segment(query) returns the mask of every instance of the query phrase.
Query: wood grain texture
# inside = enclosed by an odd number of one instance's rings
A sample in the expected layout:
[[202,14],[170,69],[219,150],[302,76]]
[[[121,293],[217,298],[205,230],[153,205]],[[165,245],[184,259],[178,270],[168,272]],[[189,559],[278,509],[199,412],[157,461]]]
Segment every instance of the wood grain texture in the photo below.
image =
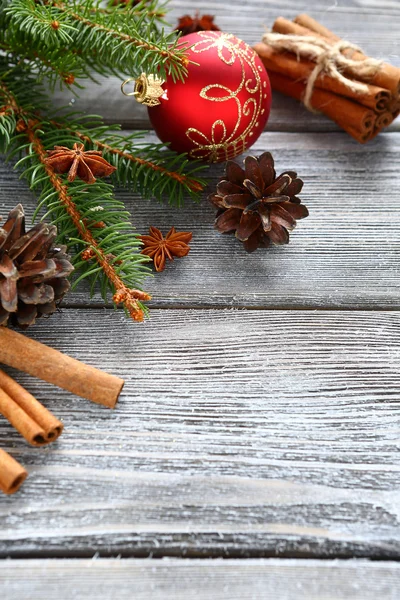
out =
[[45,597],[55,597],[59,600],[81,599],[94,600],[133,600],[209,600],[260,600],[375,600],[380,597],[389,600],[398,600],[398,590],[400,586],[400,565],[394,562],[374,563],[362,560],[341,561],[293,560],[188,560],[166,559],[159,561],[127,559],[117,560],[98,559],[94,560],[27,560],[3,561],[0,565],[0,584],[7,589],[4,600],[41,600]]
[[[179,230],[193,231],[192,249],[188,257],[168,265],[165,271],[146,281],[146,289],[153,294],[153,306],[227,306],[317,308],[375,308],[393,309],[399,307],[400,272],[399,268],[400,236],[400,182],[398,175],[400,168],[400,133],[382,134],[364,148],[343,133],[329,134],[264,133],[252,150],[255,155],[269,149],[275,157],[277,170],[296,169],[305,182],[301,196],[311,215],[299,223],[288,246],[257,251],[249,256],[234,236],[223,236],[213,229],[215,210],[207,200],[207,196],[223,173],[223,165],[212,166],[206,173],[210,185],[197,206],[189,200],[183,210],[145,201],[137,195],[121,190],[118,194],[132,214],[132,221],[140,233],[145,233],[152,224],[167,232],[173,224]],[[0,162],[0,210],[3,214],[21,200],[26,207],[31,215],[37,201],[8,165]],[[88,288],[83,284],[76,293],[68,295],[65,302],[74,306],[88,304]],[[93,304],[103,305],[101,298],[96,296]]]
[[[300,12],[308,12],[338,34],[360,46],[368,53],[376,58],[384,60],[400,67],[400,45],[397,25],[400,19],[400,2],[373,0],[344,2],[341,6],[331,0],[321,0],[316,7],[315,2],[308,1],[288,0],[283,3],[276,0],[248,0],[244,1],[206,0],[200,3],[186,0],[172,0],[169,4],[168,20],[174,27],[179,17],[190,12],[194,13],[197,7],[203,13],[212,13],[222,30],[233,33],[251,45],[260,41],[266,27],[271,27],[274,20],[279,16],[293,18]],[[121,80],[115,77],[102,77],[98,76],[99,85],[88,82],[84,91],[77,98],[68,90],[56,92],[54,99],[56,106],[72,105],[75,109],[103,115],[108,123],[120,123],[126,128],[150,128],[146,107],[139,105],[130,98],[124,97],[120,91]],[[324,116],[311,114],[300,103],[276,93],[273,98],[272,112],[267,127],[269,131],[338,131],[338,127]],[[400,130],[400,119],[391,125],[390,130]]]
[[[276,95],[268,130],[253,148],[254,153],[272,150],[279,170],[296,168],[306,184],[302,196],[312,215],[295,230],[290,246],[248,256],[231,236],[222,237],[212,229],[213,211],[205,199],[180,211],[143,200],[127,191],[118,191],[132,213],[133,224],[143,233],[149,225],[195,231],[190,257],[174,263],[147,285],[154,296],[152,319],[140,327],[127,322],[122,313],[104,309],[98,296],[87,310],[87,291],[83,286],[67,300],[69,308],[48,320],[42,320],[28,335],[127,380],[118,410],[112,412],[21,374],[8,370],[65,423],[65,433],[53,447],[31,450],[4,421],[0,421],[0,444],[28,468],[30,477],[16,497],[0,499],[0,557],[92,557],[97,551],[101,556],[272,557],[367,557],[400,559],[400,527],[399,395],[400,391],[399,256],[400,224],[399,212],[400,120],[366,147],[357,144],[322,116],[312,115],[294,101]],[[0,561],[0,583],[10,600],[34,599],[48,595],[64,597],[181,599],[195,597],[296,600],[365,600],[398,598],[399,565],[390,563],[270,560],[238,561]],[[291,18],[304,10],[375,57],[400,65],[398,27],[400,4],[393,0],[350,0],[345,3],[290,0],[206,0],[202,3],[172,0],[171,22],[190,9],[214,14],[220,26],[253,44],[279,14]],[[148,127],[147,112],[120,94],[117,78],[100,79],[100,86],[91,85],[74,103],[70,92],[56,93],[53,103],[102,114],[108,122],[121,122],[128,128]],[[31,215],[37,201],[8,165],[0,164],[0,210],[3,214],[21,200]],[[217,165],[208,171],[211,190],[222,171]]]
[[29,449],[3,420],[0,429],[0,445],[27,467],[31,475],[17,496],[0,498],[0,556],[91,556],[95,554],[133,556],[286,556],[399,558],[400,466],[398,447],[400,376],[399,356],[400,340],[399,315],[394,312],[377,312],[190,310],[154,310],[152,319],[141,326],[128,325],[123,314],[110,310],[67,310],[29,331],[29,335],[127,380],[117,410],[112,412],[18,373],[18,380],[64,422],[65,432],[56,444],[45,450]]

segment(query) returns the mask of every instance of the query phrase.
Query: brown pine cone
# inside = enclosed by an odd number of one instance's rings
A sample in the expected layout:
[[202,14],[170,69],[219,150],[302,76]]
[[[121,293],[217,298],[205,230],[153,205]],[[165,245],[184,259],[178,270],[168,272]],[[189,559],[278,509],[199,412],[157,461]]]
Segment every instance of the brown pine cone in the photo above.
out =
[[9,323],[25,328],[34,323],[36,318],[54,313],[57,307],[56,303],[61,300],[70,287],[67,277],[74,269],[66,254],[66,246],[52,246],[57,234],[57,227],[39,223],[26,233],[24,211],[22,205],[18,205],[10,212],[6,222],[0,229],[0,326]]
[[307,217],[309,212],[297,196],[303,186],[302,180],[297,177],[297,172],[287,171],[276,177],[273,157],[268,151],[257,157],[249,156],[244,160],[245,170],[233,161],[228,161],[226,167],[226,178],[219,182],[217,186],[217,193],[209,196],[209,200],[219,208],[215,224],[215,228],[222,233],[235,233],[236,237],[241,241],[248,252],[252,252],[259,247],[267,247],[272,244],[276,245],[287,244],[289,240],[289,232],[295,228],[297,220]]

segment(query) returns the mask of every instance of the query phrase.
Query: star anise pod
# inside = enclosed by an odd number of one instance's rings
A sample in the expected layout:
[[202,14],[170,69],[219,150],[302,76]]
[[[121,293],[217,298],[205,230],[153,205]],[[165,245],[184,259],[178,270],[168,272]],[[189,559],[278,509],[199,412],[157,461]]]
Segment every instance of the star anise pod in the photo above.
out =
[[48,151],[47,164],[51,166],[55,173],[68,173],[68,181],[73,182],[77,176],[88,184],[92,184],[96,181],[96,177],[104,177],[113,173],[117,169],[107,162],[102,156],[102,152],[93,150],[85,151],[83,143],[75,143],[72,149],[62,146],[55,146],[54,150]]
[[289,232],[295,228],[297,220],[307,217],[309,212],[297,196],[303,186],[303,181],[297,177],[297,173],[293,171],[287,171],[276,177],[273,157],[269,152],[265,152],[259,157],[247,156],[244,162],[245,170],[233,161],[228,161],[226,167],[226,178],[217,184],[217,193],[209,196],[209,200],[219,208],[214,228],[223,233],[235,233],[236,237],[242,242],[248,252],[252,252],[259,247],[267,247],[272,244],[276,245],[287,244],[289,240]]
[[157,227],[150,227],[148,235],[139,236],[144,246],[142,254],[149,256],[153,260],[156,271],[160,272],[164,270],[167,257],[171,262],[176,257],[181,257],[186,256],[190,250],[188,243],[192,240],[192,232],[176,232],[173,226],[165,237]]
[[195,32],[204,31],[220,31],[220,29],[214,22],[214,16],[210,15],[204,15],[200,17],[198,10],[193,18],[189,15],[185,15],[178,20],[178,24],[175,30],[182,32],[183,35],[187,35]]

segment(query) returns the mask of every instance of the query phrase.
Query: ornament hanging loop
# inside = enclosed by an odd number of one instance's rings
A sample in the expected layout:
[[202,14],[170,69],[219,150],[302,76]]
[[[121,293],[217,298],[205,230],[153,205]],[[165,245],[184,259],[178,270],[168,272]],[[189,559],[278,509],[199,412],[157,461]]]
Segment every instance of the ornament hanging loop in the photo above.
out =
[[134,78],[127,78],[121,85],[121,89],[122,93],[126,96],[135,96],[136,94],[136,92],[134,91],[129,93],[124,90],[125,86],[129,83],[137,80]]
[[[136,101],[147,106],[152,107],[159,105],[161,103],[159,99],[164,93],[162,86],[165,81],[162,79],[154,75],[147,75],[143,73],[137,78],[127,78],[121,85],[121,90],[124,95],[129,96],[135,96]],[[125,85],[133,81],[134,83],[135,81],[134,92],[125,92]]]

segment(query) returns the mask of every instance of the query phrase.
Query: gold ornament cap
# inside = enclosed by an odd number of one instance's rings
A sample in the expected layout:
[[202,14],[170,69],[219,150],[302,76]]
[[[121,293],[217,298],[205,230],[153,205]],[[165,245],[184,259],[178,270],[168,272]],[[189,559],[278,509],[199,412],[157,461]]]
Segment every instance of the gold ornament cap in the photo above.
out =
[[[121,90],[124,95],[129,96],[134,96],[137,101],[138,102],[147,106],[152,107],[159,105],[161,103],[159,99],[164,93],[162,86],[165,81],[155,75],[142,73],[138,78],[130,78],[124,81],[121,85]],[[124,89],[126,84],[132,81],[136,82],[135,83],[134,91],[127,93]]]

